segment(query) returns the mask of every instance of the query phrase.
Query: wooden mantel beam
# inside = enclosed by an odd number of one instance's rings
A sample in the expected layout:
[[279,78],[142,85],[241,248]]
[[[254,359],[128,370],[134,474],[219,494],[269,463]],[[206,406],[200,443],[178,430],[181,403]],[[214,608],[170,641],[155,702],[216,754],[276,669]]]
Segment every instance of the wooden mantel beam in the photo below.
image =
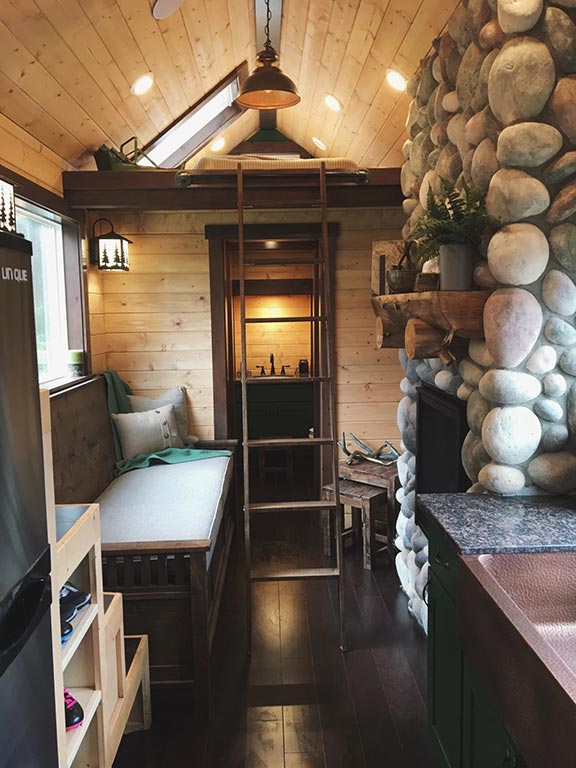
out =
[[[176,170],[155,170],[63,172],[64,197],[71,208],[98,210],[222,210],[236,209],[236,186],[232,174],[204,173],[198,176],[198,183],[180,188],[176,182]],[[318,175],[280,171],[273,174],[246,174],[250,203],[256,207],[269,208],[305,208],[318,202]],[[340,174],[327,179],[328,206],[332,208],[400,206],[403,198],[399,184],[399,169],[389,168],[368,169],[369,178],[366,184],[357,184]]]
[[404,329],[408,321],[413,318],[421,320],[443,331],[448,335],[454,335],[468,339],[483,338],[483,312],[484,306],[491,292],[487,291],[441,291],[384,295],[371,298],[375,314],[382,319],[387,327],[395,326],[399,329]]

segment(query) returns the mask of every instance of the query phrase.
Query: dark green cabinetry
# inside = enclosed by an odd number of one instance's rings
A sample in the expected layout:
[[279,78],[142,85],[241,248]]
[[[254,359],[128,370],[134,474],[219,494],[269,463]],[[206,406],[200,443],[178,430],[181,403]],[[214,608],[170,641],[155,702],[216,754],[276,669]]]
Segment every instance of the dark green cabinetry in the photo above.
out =
[[[314,384],[310,382],[280,382],[270,379],[264,382],[249,386],[248,407],[248,423],[249,437],[252,439],[280,437],[307,437],[310,429],[315,424],[314,405]],[[236,436],[242,436],[241,383],[235,382]]]
[[457,587],[457,552],[444,533],[434,521],[428,519],[420,522],[429,537],[430,579],[428,591],[429,620],[428,625],[428,704],[430,729],[438,749],[441,768],[523,768],[525,764],[461,649],[458,636],[456,599]]

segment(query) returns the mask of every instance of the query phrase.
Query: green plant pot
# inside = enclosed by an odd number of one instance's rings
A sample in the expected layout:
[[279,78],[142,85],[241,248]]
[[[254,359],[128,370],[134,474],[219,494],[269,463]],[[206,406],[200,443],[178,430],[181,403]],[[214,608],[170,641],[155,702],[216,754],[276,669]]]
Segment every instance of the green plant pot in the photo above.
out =
[[478,258],[478,252],[473,246],[462,244],[440,245],[439,254],[440,276],[440,290],[471,290],[473,286],[473,272],[475,263]]

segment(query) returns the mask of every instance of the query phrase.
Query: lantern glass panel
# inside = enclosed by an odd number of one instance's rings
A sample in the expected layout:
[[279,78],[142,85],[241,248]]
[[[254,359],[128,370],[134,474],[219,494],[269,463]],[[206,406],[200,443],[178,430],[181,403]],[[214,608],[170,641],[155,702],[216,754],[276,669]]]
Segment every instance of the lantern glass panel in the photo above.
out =
[[128,258],[127,245],[126,241],[119,237],[100,237],[98,240],[98,265],[100,269],[107,270],[128,270]]
[[16,229],[15,207],[14,188],[12,184],[0,179],[0,231],[15,233]]

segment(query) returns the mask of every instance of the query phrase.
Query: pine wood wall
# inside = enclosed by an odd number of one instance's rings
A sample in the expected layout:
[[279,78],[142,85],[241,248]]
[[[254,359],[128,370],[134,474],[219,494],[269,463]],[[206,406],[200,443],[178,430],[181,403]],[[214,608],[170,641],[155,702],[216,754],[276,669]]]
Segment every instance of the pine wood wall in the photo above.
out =
[[[101,371],[105,367],[116,369],[136,392],[150,396],[178,385],[187,386],[189,395],[189,411],[192,431],[207,439],[213,435],[208,244],[204,237],[205,224],[235,223],[235,214],[230,212],[189,213],[168,212],[115,215],[113,219],[116,229],[132,240],[130,273],[90,275],[90,307],[94,368]],[[330,219],[341,223],[341,235],[338,243],[336,276],[337,378],[339,431],[350,431],[374,444],[385,439],[399,440],[394,416],[400,393],[398,385],[402,375],[395,351],[375,350],[374,329],[375,320],[370,304],[371,241],[398,238],[404,218],[400,209],[367,210],[331,211]],[[248,219],[248,223],[318,222],[317,211],[257,212]],[[267,339],[250,366],[255,368],[265,351],[268,371],[269,344]]]
[[57,194],[62,195],[62,170],[72,170],[72,166],[2,114],[0,114],[0,164],[1,164]]

